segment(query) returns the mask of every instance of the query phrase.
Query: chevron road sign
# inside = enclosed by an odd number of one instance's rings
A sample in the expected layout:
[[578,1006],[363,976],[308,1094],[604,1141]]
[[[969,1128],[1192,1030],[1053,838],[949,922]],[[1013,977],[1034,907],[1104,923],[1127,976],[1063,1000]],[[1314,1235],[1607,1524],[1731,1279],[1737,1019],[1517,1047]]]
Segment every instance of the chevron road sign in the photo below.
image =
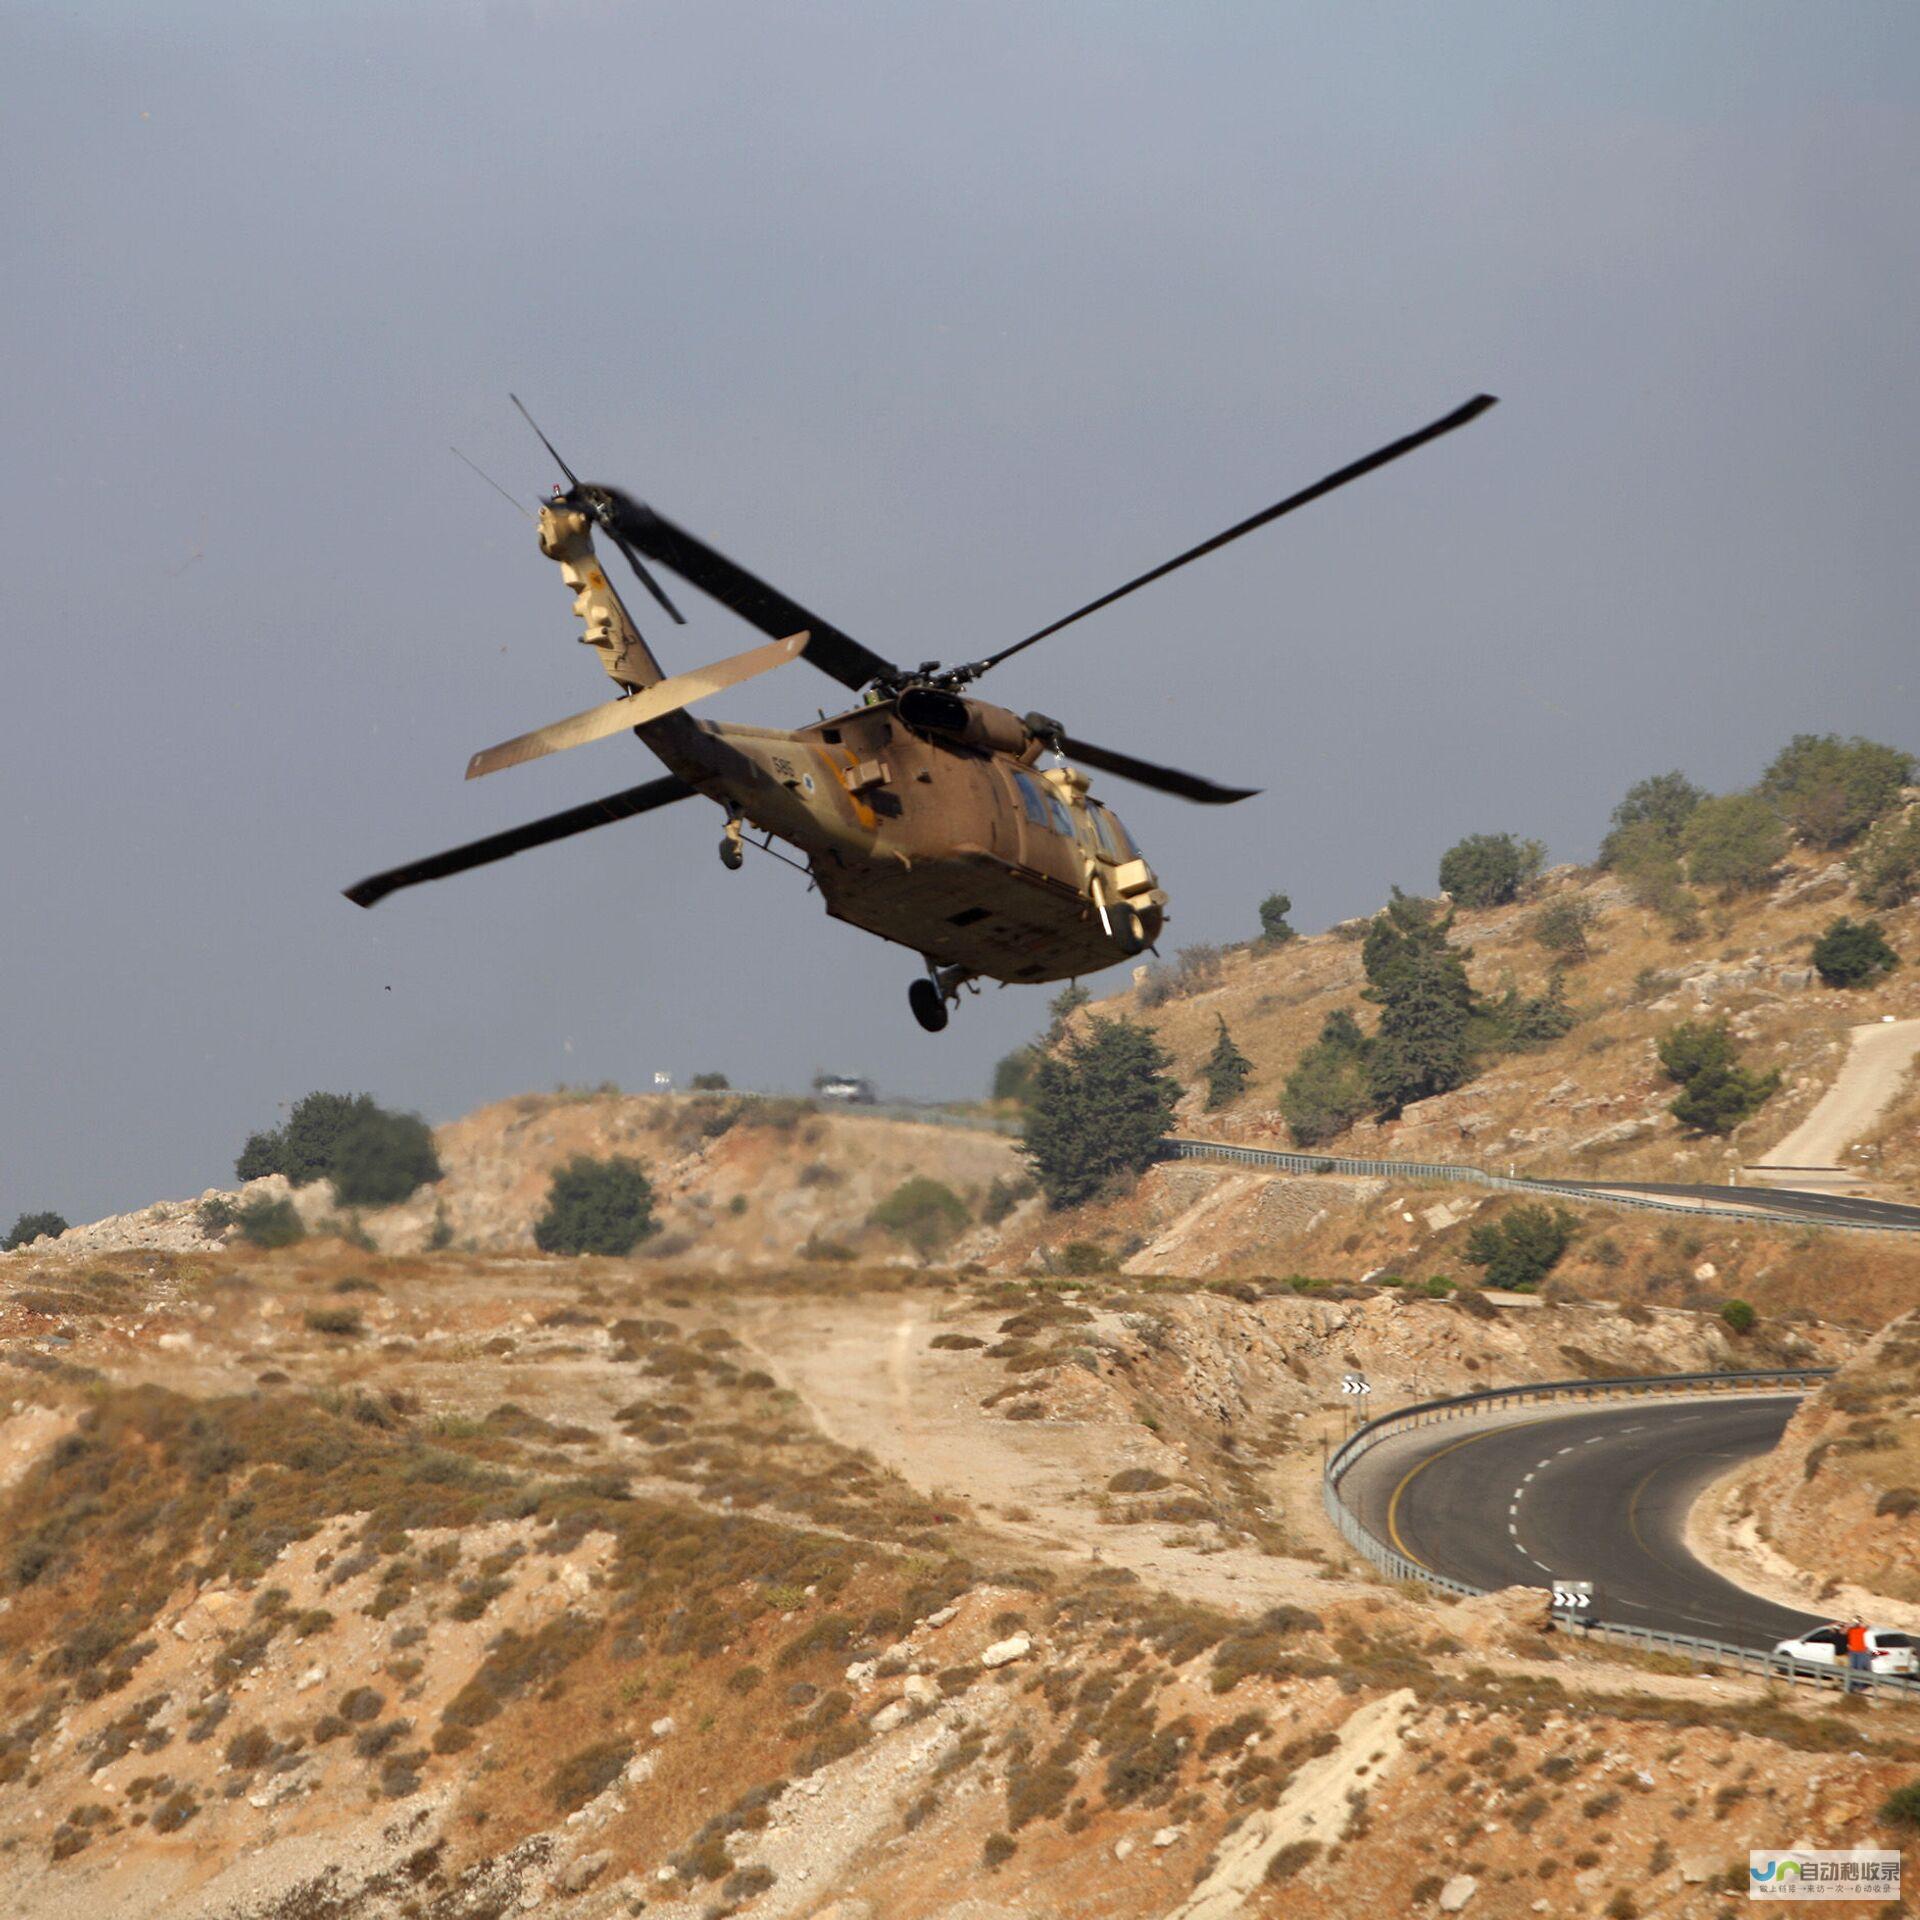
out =
[[1567,1580],[1556,1577],[1552,1585],[1552,1605],[1555,1609],[1579,1612],[1590,1612],[1593,1607],[1593,1587],[1590,1581]]
[[1350,1373],[1342,1376],[1341,1389],[1342,1395],[1355,1396],[1364,1396],[1371,1393],[1372,1387],[1364,1375]]

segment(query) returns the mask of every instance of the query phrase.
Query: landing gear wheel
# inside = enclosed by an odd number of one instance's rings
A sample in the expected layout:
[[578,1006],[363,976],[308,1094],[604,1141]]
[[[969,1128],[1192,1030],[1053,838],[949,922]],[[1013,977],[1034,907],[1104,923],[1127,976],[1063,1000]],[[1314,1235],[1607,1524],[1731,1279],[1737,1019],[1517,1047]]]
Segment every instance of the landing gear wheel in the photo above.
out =
[[1141,918],[1134,908],[1122,905],[1111,910],[1110,919],[1115,940],[1127,957],[1134,957],[1146,950],[1149,944]]
[[723,866],[730,871],[739,871],[744,863],[744,847],[739,837],[729,836],[719,843],[719,857]]
[[910,1007],[915,1019],[922,1028],[931,1033],[943,1031],[949,1023],[949,1013],[945,997],[932,979],[923,977],[915,980],[910,984],[908,995]]

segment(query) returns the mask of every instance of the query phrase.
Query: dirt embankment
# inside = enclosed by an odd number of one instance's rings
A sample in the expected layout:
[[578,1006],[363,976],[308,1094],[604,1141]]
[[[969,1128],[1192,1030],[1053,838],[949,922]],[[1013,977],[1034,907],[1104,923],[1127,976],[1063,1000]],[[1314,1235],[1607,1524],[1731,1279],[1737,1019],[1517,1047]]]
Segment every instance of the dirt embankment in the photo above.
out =
[[1879,1807],[1920,1768],[1920,1714],[1833,1715],[1820,1699],[1769,1702],[1756,1684],[1662,1672],[1541,1639],[1537,1594],[1450,1605],[1384,1587],[1315,1532],[1309,1491],[1332,1373],[1358,1360],[1384,1385],[1443,1386],[1568,1364],[1698,1363],[1725,1336],[1694,1316],[1546,1306],[1481,1315],[1434,1301],[1239,1299],[1120,1280],[1075,1287],[812,1267],[746,1278],[658,1263],[368,1254],[329,1240],[269,1254],[38,1256],[9,1264],[0,1301],[0,1360],[17,1384],[0,1426],[0,1910],[32,1920],[173,1913],[203,1920],[452,1920],[535,1909],[582,1920],[737,1913],[751,1920],[947,1920],[1075,1911],[1131,1920],[1410,1912],[1597,1912],[1616,1894],[1706,1920],[1749,1845],[1884,1838]]
[[1920,1629],[1920,1319],[1910,1313],[1886,1327],[1803,1404],[1774,1452],[1732,1476],[1703,1507],[1697,1527],[1704,1538],[1717,1541],[1729,1571],[1787,1590],[1799,1603],[1871,1613],[1892,1623],[1885,1599],[1900,1603],[1898,1624]]

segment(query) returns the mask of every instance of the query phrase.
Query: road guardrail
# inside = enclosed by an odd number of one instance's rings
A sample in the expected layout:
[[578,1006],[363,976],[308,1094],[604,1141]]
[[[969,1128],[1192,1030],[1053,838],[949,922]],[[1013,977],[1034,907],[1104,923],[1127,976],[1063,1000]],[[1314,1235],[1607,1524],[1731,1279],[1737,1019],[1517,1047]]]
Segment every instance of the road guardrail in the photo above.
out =
[[[1749,1393],[1803,1390],[1833,1376],[1832,1367],[1807,1367],[1764,1370],[1537,1383],[1421,1402],[1382,1415],[1360,1427],[1327,1461],[1322,1476],[1323,1504],[1329,1518],[1346,1542],[1390,1579],[1413,1582],[1461,1597],[1476,1597],[1492,1591],[1442,1574],[1414,1561],[1371,1533],[1340,1495],[1340,1483],[1357,1460],[1390,1435],[1413,1427],[1475,1416],[1505,1406],[1696,1393]],[[1551,1617],[1570,1632],[1687,1659],[1696,1666],[1736,1671],[1801,1684],[1920,1700],[1920,1679],[1775,1661],[1772,1650],[1614,1622],[1585,1623],[1569,1610],[1551,1609]]]
[[1506,1176],[1459,1164],[1367,1159],[1252,1147],[1181,1137],[1167,1137],[1160,1142],[1163,1158],[1214,1158],[1295,1173],[1341,1174],[1411,1181],[1457,1183],[1532,1195],[1552,1195],[1625,1210],[1649,1211],[1751,1222],[1761,1220],[1843,1230],[1906,1233],[1920,1232],[1920,1218],[1913,1222],[1861,1221],[1756,1205],[1745,1207],[1664,1198],[1572,1181]]

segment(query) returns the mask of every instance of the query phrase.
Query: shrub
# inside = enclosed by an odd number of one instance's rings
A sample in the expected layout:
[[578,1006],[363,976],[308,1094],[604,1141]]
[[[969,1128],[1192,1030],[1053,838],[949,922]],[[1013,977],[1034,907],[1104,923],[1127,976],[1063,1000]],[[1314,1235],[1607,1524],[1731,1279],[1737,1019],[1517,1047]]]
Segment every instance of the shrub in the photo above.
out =
[[719,1072],[701,1072],[693,1075],[689,1082],[689,1090],[693,1092],[724,1092],[730,1090],[730,1080],[726,1074]]
[[1899,956],[1887,941],[1881,923],[1872,919],[1856,922],[1844,916],[1831,923],[1813,945],[1811,959],[1824,984],[1834,988],[1847,988],[1863,985],[1899,966]]
[[997,1226],[1007,1218],[1023,1200],[1031,1196],[1036,1189],[1032,1180],[1008,1180],[997,1175],[989,1186],[981,1204],[981,1218],[988,1226]]
[[68,1230],[70,1225],[57,1211],[21,1212],[0,1247],[0,1251],[10,1251],[29,1244],[35,1239],[45,1236],[56,1236]]
[[1741,1299],[1731,1298],[1723,1303],[1719,1311],[1723,1322],[1735,1335],[1743,1335],[1751,1331],[1757,1320],[1757,1312],[1751,1304]]
[[260,1194],[237,1209],[235,1219],[242,1235],[250,1244],[266,1249],[282,1248],[299,1242],[305,1235],[304,1225],[291,1201],[286,1198],[275,1199]]
[[1002,1057],[996,1064],[991,1085],[991,1099],[996,1100],[1024,1105],[1030,1099],[1040,1055],[1037,1049],[1031,1046],[1024,1046]]
[[1458,903],[1471,908],[1491,907],[1511,903],[1544,866],[1544,849],[1538,841],[1520,841],[1508,833],[1471,835],[1454,845],[1441,857],[1438,878],[1440,888]]
[[346,1337],[356,1336],[363,1331],[363,1321],[356,1310],[344,1308],[319,1308],[306,1310],[303,1323],[311,1331],[333,1336]]
[[1171,1058],[1149,1031],[1130,1022],[1092,1017],[1039,1066],[1022,1150],[1051,1206],[1057,1209],[1083,1202],[1113,1184],[1137,1177],[1155,1158],[1179,1091],[1165,1073]]
[[442,1177],[430,1131],[419,1117],[383,1109],[367,1094],[349,1096],[316,1091],[296,1102],[283,1128],[249,1136],[236,1163],[236,1175],[245,1182],[279,1172],[297,1187],[325,1178],[331,1180],[343,1205],[385,1206],[406,1199],[420,1186]]
[[533,1229],[536,1246],[549,1253],[625,1256],[654,1229],[651,1185],[643,1168],[631,1158],[616,1155],[602,1160],[578,1154],[552,1176],[547,1207]]
[[1598,910],[1590,901],[1578,896],[1554,900],[1532,918],[1529,930],[1534,941],[1545,950],[1569,964],[1585,963],[1591,956],[1590,934],[1601,918]]
[[867,1223],[904,1240],[925,1260],[952,1241],[968,1225],[969,1213],[964,1201],[942,1182],[921,1175],[908,1179],[871,1210]]
[[1889,909],[1901,906],[1920,893],[1920,809],[1912,809],[1904,818],[1883,820],[1859,846],[1851,858],[1856,892],[1867,904]]
[[1621,868],[1623,852],[1635,851],[1641,854],[1662,843],[1669,854],[1677,853],[1688,818],[1708,796],[1677,770],[1638,781],[1613,810],[1611,829],[1601,844],[1598,863],[1605,868]]
[[1300,1839],[1283,1844],[1270,1858],[1264,1871],[1264,1879],[1269,1884],[1280,1884],[1293,1878],[1316,1858],[1322,1850],[1322,1842]]
[[620,1778],[635,1751],[631,1743],[614,1740],[594,1744],[577,1751],[557,1766],[549,1776],[547,1790],[550,1803],[559,1813],[571,1812],[593,1799]]
[[1316,1042],[1302,1054],[1284,1084],[1279,1105],[1296,1146],[1311,1148],[1344,1132],[1368,1112],[1371,1100],[1367,1070],[1369,1042],[1352,1015],[1342,1008],[1329,1015]]
[[1699,885],[1719,888],[1724,896],[1765,889],[1786,849],[1787,833],[1775,809],[1756,794],[1744,793],[1711,798],[1700,803],[1688,820],[1682,836],[1689,877]]
[[1797,735],[1766,769],[1759,790],[1808,846],[1831,850],[1855,841],[1899,800],[1901,789],[1915,779],[1915,761],[1905,752],[1858,737],[1844,741],[1836,735]]
[[1113,1257],[1098,1243],[1082,1240],[1067,1242],[1056,1257],[1054,1265],[1056,1271],[1067,1276],[1088,1277],[1110,1271],[1116,1263]]
[[1880,1817],[1890,1823],[1902,1826],[1920,1828],[1920,1781],[1915,1781],[1893,1791],[1880,1806]]
[[1888,1489],[1879,1496],[1875,1506],[1875,1517],[1909,1518],[1920,1509],[1920,1490],[1903,1486]]
[[1497,1222],[1481,1222],[1471,1230],[1465,1257],[1470,1264],[1484,1268],[1488,1286],[1510,1289],[1533,1287],[1553,1269],[1578,1233],[1578,1223],[1572,1212],[1535,1203],[1520,1203]]
[[1253,1064],[1239,1049],[1230,1036],[1223,1017],[1217,1015],[1218,1035],[1215,1046],[1201,1069],[1207,1085],[1206,1107],[1210,1112],[1225,1106],[1244,1092]]
[[1258,914],[1261,928],[1260,943],[1270,947],[1282,945],[1296,937],[1296,931],[1287,919],[1293,904],[1287,894],[1275,892],[1259,903]]
[[1658,1056],[1664,1072],[1683,1089],[1669,1107],[1682,1124],[1695,1132],[1723,1134],[1745,1121],[1779,1089],[1780,1075],[1776,1072],[1761,1074],[1740,1065],[1728,1025],[1722,1020],[1709,1023],[1683,1022],[1668,1031],[1658,1042]]
[[981,1858],[988,1869],[996,1869],[1013,1855],[1017,1849],[1017,1844],[1008,1833],[998,1831],[989,1835],[983,1845]]

